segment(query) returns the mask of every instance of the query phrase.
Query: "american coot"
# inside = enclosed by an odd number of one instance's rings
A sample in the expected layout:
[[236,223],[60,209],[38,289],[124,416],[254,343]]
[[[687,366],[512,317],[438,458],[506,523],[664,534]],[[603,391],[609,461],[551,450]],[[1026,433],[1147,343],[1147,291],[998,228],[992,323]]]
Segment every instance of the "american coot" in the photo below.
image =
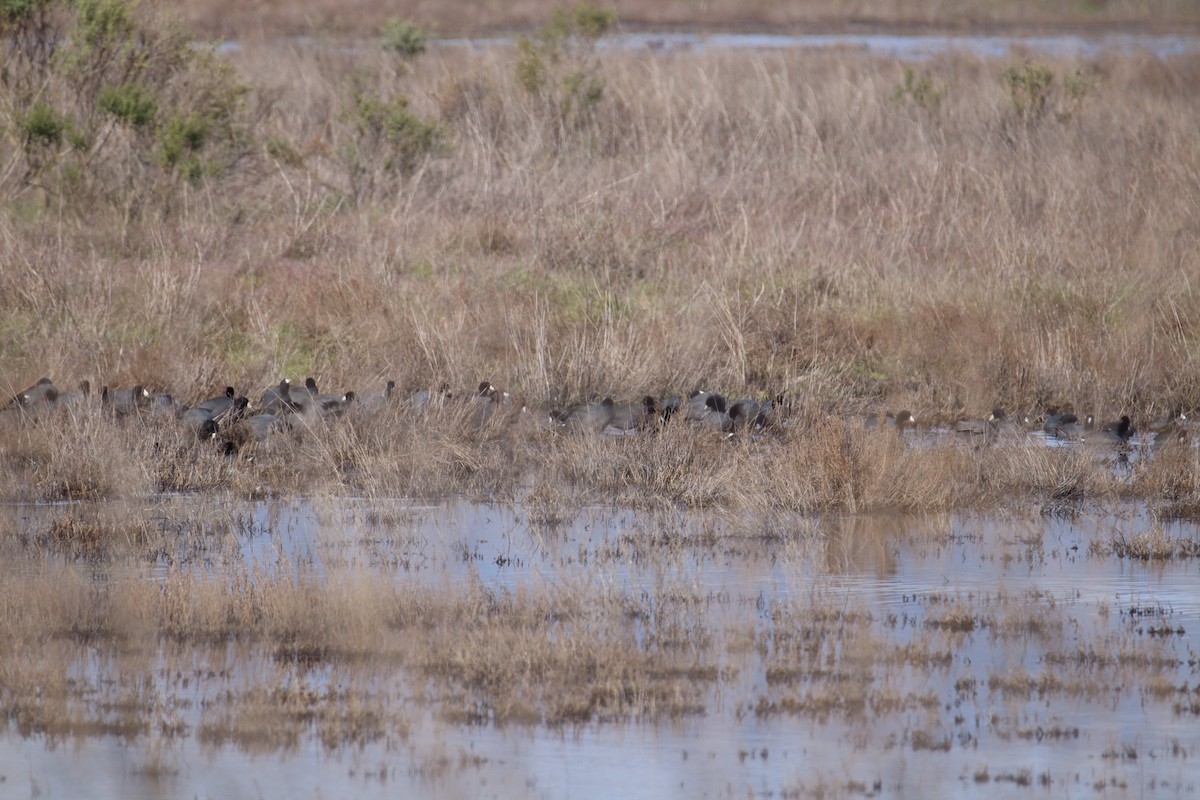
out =
[[893,427],[900,432],[910,427],[915,427],[916,421],[915,417],[909,410],[902,410],[895,413],[888,411],[881,417],[876,414],[868,414],[863,421],[866,428]]
[[57,406],[62,408],[73,409],[79,409],[85,406],[90,400],[90,382],[85,379],[79,385],[78,390],[59,394],[57,401]]
[[470,395],[468,403],[472,420],[476,427],[483,425],[494,412],[496,407],[496,397],[498,392],[495,386],[488,381],[481,381],[474,393]]
[[147,406],[149,411],[153,414],[165,417],[180,417],[188,408],[168,392],[156,392],[151,394]]
[[1043,426],[1043,430],[1047,435],[1064,440],[1078,440],[1094,428],[1094,419],[1090,414],[1081,420],[1075,413],[1069,411],[1050,415],[1046,420]]
[[218,396],[207,399],[195,405],[193,408],[208,411],[213,414],[216,415],[224,412],[232,406],[235,399],[237,397],[235,388],[231,386],[227,386],[223,394]]
[[725,397],[719,393],[704,391],[699,391],[692,394],[683,408],[685,418],[693,421],[702,422],[707,419],[711,411],[715,411],[721,414],[727,414],[727,403]]
[[1123,415],[1118,421],[1107,423],[1094,437],[1087,437],[1098,441],[1122,444],[1128,442],[1136,432],[1128,415]]
[[312,397],[320,394],[317,383],[313,377],[310,376],[306,378],[303,387],[289,386],[289,395],[292,401],[298,405],[302,405]]
[[762,429],[770,427],[774,422],[775,410],[774,405],[770,400],[763,404],[752,398],[743,398],[732,404],[727,411],[735,429]]
[[196,431],[197,438],[201,441],[208,441],[215,438],[219,429],[216,421],[210,418],[206,418],[201,423]]
[[670,396],[662,399],[660,415],[663,422],[668,422],[677,414],[681,413],[684,402],[679,396]]
[[217,424],[213,417],[212,413],[204,409],[196,408],[185,410],[181,417],[181,423],[188,429],[197,433],[200,438],[205,438],[205,431],[210,428],[214,434],[218,428]]
[[498,416],[503,412],[512,410],[511,402],[508,393],[498,389],[491,383],[483,380],[478,386],[477,391],[468,399],[468,412],[471,422],[477,427],[481,427]]
[[414,391],[404,399],[404,404],[416,415],[422,414],[428,410],[445,407],[454,397],[447,382],[442,382],[436,390],[429,389]]
[[123,416],[140,412],[150,402],[150,394],[144,387],[139,384],[128,390],[111,390],[106,385],[102,389],[102,405],[118,416]]
[[702,415],[692,416],[689,408],[689,417],[703,427],[713,430],[728,433],[733,430],[733,421],[724,409],[724,399],[715,394],[708,394],[705,400],[705,411]]
[[281,413],[295,409],[290,390],[290,381],[284,377],[279,384],[266,390],[263,395],[260,404],[260,412],[266,414],[272,414]]
[[392,401],[395,384],[394,380],[387,380],[383,391],[371,391],[354,395],[354,405],[356,412],[371,413],[378,412],[388,407]]
[[552,420],[559,426],[575,432],[601,433],[615,418],[615,406],[611,397],[605,397],[602,401],[577,405],[551,412]]
[[[1191,429],[1194,424],[1180,411],[1178,417],[1167,421],[1168,424],[1152,424],[1151,429],[1154,433],[1154,447],[1159,448],[1173,442],[1186,442],[1190,440]],[[1162,419],[1154,421],[1156,423],[1163,423]]]
[[1173,432],[1188,422],[1188,418],[1180,407],[1175,407],[1170,414],[1156,418],[1149,423],[1148,430],[1155,433]]
[[956,433],[974,436],[992,436],[996,434],[1002,422],[1006,421],[1008,415],[1001,407],[995,407],[987,419],[968,419],[958,420],[953,427]]
[[237,396],[226,406],[215,412],[202,405],[183,411],[181,415],[182,422],[190,428],[201,431],[206,427],[206,423],[210,421],[220,428],[224,428],[244,417],[249,405],[249,400],[244,396]]
[[288,412],[282,415],[266,414],[262,413],[243,418],[230,426],[223,432],[222,439],[231,446],[235,452],[253,442],[262,442],[274,434],[292,431],[293,427],[292,420],[297,418],[294,412]]
[[58,396],[58,391],[49,377],[42,377],[35,384],[24,389],[17,393],[7,404],[11,407],[19,406],[31,407],[47,403],[53,404]]
[[654,397],[647,395],[640,402],[623,404],[614,406],[613,415],[608,424],[613,428],[624,431],[635,430],[643,430],[651,426],[658,418],[659,411],[657,402]]
[[339,394],[326,393],[308,394],[302,400],[292,399],[299,411],[310,423],[318,419],[325,420],[340,417],[349,409],[351,404],[355,399],[355,394],[352,390]]

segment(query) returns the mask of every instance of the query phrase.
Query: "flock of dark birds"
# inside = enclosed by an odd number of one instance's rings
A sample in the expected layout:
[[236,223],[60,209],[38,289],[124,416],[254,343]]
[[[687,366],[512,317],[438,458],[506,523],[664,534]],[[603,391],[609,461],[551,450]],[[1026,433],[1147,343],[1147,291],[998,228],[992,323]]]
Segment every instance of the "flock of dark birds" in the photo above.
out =
[[649,430],[678,416],[701,427],[730,434],[739,431],[762,431],[778,424],[777,402],[746,398],[730,403],[720,393],[694,392],[688,398],[674,397],[661,400],[648,396],[634,403],[615,403],[611,398],[534,413],[486,380],[471,391],[456,393],[446,383],[435,389],[401,394],[390,379],[379,392],[322,393],[312,376],[298,386],[285,379],[265,390],[257,404],[228,386],[223,393],[188,406],[167,392],[154,392],[140,385],[115,391],[106,386],[96,394],[85,379],[75,391],[60,391],[48,377],[13,395],[3,410],[34,421],[55,415],[91,409],[119,418],[153,415],[172,417],[199,440],[215,440],[230,455],[251,442],[262,441],[276,434],[299,434],[351,414],[363,418],[393,407],[415,417],[440,409],[457,412],[465,424],[479,426],[530,420],[550,428],[574,432],[621,433]]
[[[46,377],[11,397],[2,411],[36,421],[56,414],[95,410],[119,418],[154,414],[174,419],[199,440],[215,442],[224,453],[233,455],[248,444],[287,434],[296,436],[350,414],[367,417],[393,407],[415,417],[437,409],[455,409],[466,425],[511,424],[523,419],[548,428],[578,433],[615,434],[650,431],[675,420],[729,436],[762,434],[789,425],[790,407],[783,396],[764,401],[746,397],[732,402],[719,393],[704,391],[662,399],[648,396],[632,403],[616,403],[611,398],[534,412],[485,380],[473,390],[456,394],[445,383],[436,389],[401,393],[390,379],[381,391],[324,393],[311,376],[298,386],[285,379],[264,391],[257,404],[228,386],[223,393],[189,406],[165,392],[153,392],[142,386],[115,390],[105,386],[96,394],[85,379],[75,391],[61,391]],[[986,419],[959,419],[949,429],[977,444],[1040,431],[1047,439],[1096,442],[1127,446],[1136,432],[1129,416],[1098,426],[1091,415],[1077,416],[1069,406],[1034,417],[1011,418],[998,407]],[[892,427],[902,433],[916,428],[916,418],[907,410],[856,417],[857,423],[869,428]],[[1180,411],[1148,423],[1158,442],[1187,436],[1187,417]]]

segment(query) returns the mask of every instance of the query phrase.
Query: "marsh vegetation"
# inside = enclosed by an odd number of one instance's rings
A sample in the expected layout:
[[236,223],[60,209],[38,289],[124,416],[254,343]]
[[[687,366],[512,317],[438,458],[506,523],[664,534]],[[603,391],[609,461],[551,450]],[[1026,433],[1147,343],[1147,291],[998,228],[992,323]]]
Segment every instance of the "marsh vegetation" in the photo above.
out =
[[[1200,57],[1113,53],[1091,60],[950,53],[912,65],[845,52],[604,49],[610,15],[588,7],[559,14],[511,44],[475,50],[432,45],[419,27],[393,21],[368,45],[266,36],[225,53],[197,46],[154,6],[83,0],[0,9],[13,56],[0,79],[0,390],[0,522],[0,704],[6,723],[0,779],[30,792],[76,793],[75,769],[116,795],[129,779],[148,793],[246,794],[238,774],[295,786],[288,764],[317,764],[329,792],[556,796],[610,778],[634,793],[872,796],[885,792],[1189,793],[1197,783],[1195,598],[1200,459],[1187,418],[1197,409]],[[265,429],[212,413],[213,431],[184,417],[234,386],[261,415],[281,377],[337,390]],[[770,425],[709,424],[715,405],[662,422],[663,398],[703,389],[765,404]],[[1186,19],[1186,7],[1107,3],[1104,19]],[[655,413],[616,436],[609,422],[654,407]],[[207,761],[235,778],[218,786],[194,766]]]

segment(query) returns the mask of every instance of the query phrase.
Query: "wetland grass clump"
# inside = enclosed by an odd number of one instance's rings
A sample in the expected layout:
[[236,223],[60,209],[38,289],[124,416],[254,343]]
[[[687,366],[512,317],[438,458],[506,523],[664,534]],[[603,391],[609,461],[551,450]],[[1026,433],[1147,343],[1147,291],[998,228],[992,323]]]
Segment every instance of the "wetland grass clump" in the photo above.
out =
[[1122,531],[1115,532],[1106,546],[1102,544],[1100,548],[1118,558],[1146,561],[1161,561],[1200,557],[1200,540],[1171,537],[1163,528],[1156,526],[1150,530],[1130,535]]
[[[669,592],[647,598],[646,608],[632,608],[629,599],[580,584],[533,591],[496,592],[476,586],[467,591],[417,588],[352,573],[318,576],[300,566],[272,573],[246,567],[218,577],[178,570],[161,583],[140,580],[94,584],[70,567],[35,576],[6,576],[1,586],[6,607],[20,599],[23,613],[9,613],[0,631],[6,655],[0,658],[0,692],[25,694],[18,680],[30,650],[84,645],[150,656],[167,643],[176,648],[224,649],[231,646],[264,648],[275,665],[306,671],[377,665],[414,671],[435,687],[447,716],[493,723],[552,724],[610,720],[669,718],[703,712],[702,691],[719,676],[709,659],[710,640],[694,634],[705,626],[703,613],[689,596]],[[214,721],[204,736],[253,740],[255,712]],[[387,720],[331,717],[324,722],[358,731],[350,737],[371,736]],[[335,713],[332,698],[311,697],[323,716]],[[245,698],[252,709],[261,705],[252,693]],[[631,617],[644,620],[641,626],[629,626]]]
[[[153,445],[136,425],[122,425],[95,412],[86,411],[78,414],[70,412],[38,421],[36,425],[22,425],[10,443],[9,478],[18,486],[23,485],[31,489],[37,499],[50,501],[71,500],[100,500],[125,496],[147,496],[155,490],[154,479],[155,458]],[[21,497],[25,493],[17,491],[14,496]]]

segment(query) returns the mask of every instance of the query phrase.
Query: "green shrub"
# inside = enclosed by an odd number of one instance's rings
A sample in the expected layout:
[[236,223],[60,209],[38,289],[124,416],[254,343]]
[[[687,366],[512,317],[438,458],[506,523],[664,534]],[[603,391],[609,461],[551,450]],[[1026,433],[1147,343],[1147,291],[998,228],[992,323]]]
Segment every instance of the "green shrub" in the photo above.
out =
[[351,101],[344,118],[350,123],[354,136],[343,150],[350,186],[350,194],[355,200],[360,200],[389,185],[391,180],[411,175],[424,159],[440,152],[444,143],[444,131],[438,123],[425,120],[410,110],[408,98],[401,94],[385,95],[382,87],[368,87],[360,74],[351,90]]
[[49,147],[58,145],[62,140],[67,124],[65,119],[59,115],[47,104],[40,102],[31,107],[23,121],[24,136],[27,147]]
[[927,75],[918,76],[912,68],[905,67],[901,82],[894,91],[893,99],[897,104],[910,103],[924,110],[934,112],[938,110],[945,95],[945,87],[937,84]]
[[0,25],[12,25],[19,24],[28,20],[38,11],[42,11],[53,3],[48,0],[1,0],[0,5]]
[[1044,65],[1025,62],[1018,66],[1010,66],[1001,73],[1001,80],[1008,92],[1012,108],[1018,118],[1027,123],[1034,123],[1044,118],[1047,112],[1053,107],[1055,119],[1063,123],[1069,122],[1079,112],[1085,99],[1094,89],[1094,78],[1090,72],[1082,68],[1076,68],[1057,81],[1054,71]]
[[195,113],[179,116],[173,116],[164,127],[160,135],[161,164],[168,167],[176,167],[187,157],[196,154],[203,148],[209,127],[209,121],[204,117]]
[[1008,90],[1012,106],[1018,117],[1029,122],[1039,120],[1045,113],[1054,75],[1051,69],[1043,65],[1026,62],[1019,66],[1010,66],[1001,73],[1001,80]]
[[406,59],[411,59],[425,52],[427,47],[428,35],[426,31],[407,20],[396,18],[391,18],[384,25],[381,32],[382,36],[382,45],[385,51],[395,53]]
[[157,103],[154,97],[142,86],[135,84],[126,84],[119,86],[107,86],[102,88],[97,96],[97,107],[110,113],[126,125],[136,128],[146,127],[154,121],[157,109]]
[[531,37],[519,37],[513,71],[517,81],[534,99],[552,130],[554,141],[560,142],[566,132],[583,128],[593,119],[595,109],[602,99],[605,85],[595,44],[617,23],[616,12],[586,3],[573,8],[556,10],[549,23]]
[[[0,191],[11,196],[29,186],[58,193],[78,214],[87,214],[107,203],[129,216],[152,204],[161,213],[170,213],[169,194],[190,182],[225,174],[232,165],[249,166],[257,149],[248,135],[245,88],[234,77],[231,65],[215,57],[212,49],[194,45],[180,29],[158,19],[155,6],[131,0],[0,0],[0,44],[8,53],[0,79],[0,159],[23,159],[23,164],[0,177]],[[114,121],[137,135],[107,135]]]
[[1062,79],[1062,85],[1065,95],[1063,105],[1056,115],[1060,122],[1066,122],[1073,118],[1080,110],[1085,99],[1093,91],[1096,81],[1090,72],[1082,68],[1076,68]]

